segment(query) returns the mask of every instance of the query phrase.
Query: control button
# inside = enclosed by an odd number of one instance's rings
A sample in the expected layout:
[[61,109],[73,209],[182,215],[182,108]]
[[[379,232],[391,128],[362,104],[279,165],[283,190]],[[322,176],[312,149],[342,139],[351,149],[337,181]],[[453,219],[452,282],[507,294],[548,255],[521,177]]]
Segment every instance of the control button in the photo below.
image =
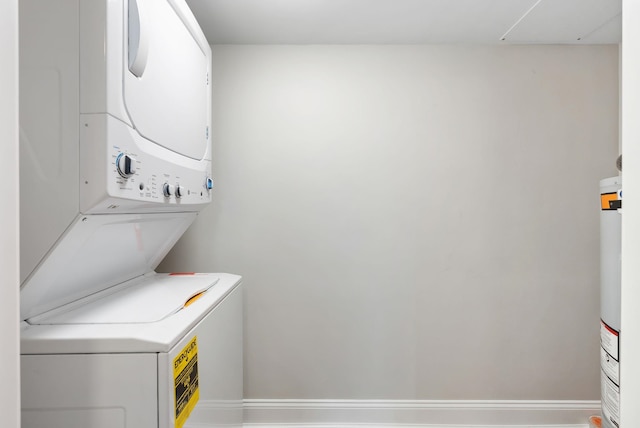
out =
[[188,193],[185,187],[184,186],[176,185],[176,191],[175,193],[177,198],[180,198]]
[[209,191],[210,190],[213,188],[213,180],[211,178],[207,178],[206,181],[206,187]]
[[136,170],[136,160],[128,155],[124,154],[125,153],[120,153],[116,159],[116,164],[118,173],[124,178],[127,178],[135,174]]
[[174,194],[174,190],[175,190],[174,186],[168,183],[164,183],[163,188],[163,193],[165,197],[168,197]]

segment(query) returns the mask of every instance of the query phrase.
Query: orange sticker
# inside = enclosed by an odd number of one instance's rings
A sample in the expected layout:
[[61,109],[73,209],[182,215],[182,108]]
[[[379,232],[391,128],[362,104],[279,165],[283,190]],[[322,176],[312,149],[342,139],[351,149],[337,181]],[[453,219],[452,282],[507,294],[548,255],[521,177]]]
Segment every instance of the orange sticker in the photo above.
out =
[[614,207],[613,209],[611,202],[616,201],[618,200],[618,196],[617,192],[613,192],[615,193],[611,193],[601,194],[601,209],[604,210],[608,210],[615,209]]

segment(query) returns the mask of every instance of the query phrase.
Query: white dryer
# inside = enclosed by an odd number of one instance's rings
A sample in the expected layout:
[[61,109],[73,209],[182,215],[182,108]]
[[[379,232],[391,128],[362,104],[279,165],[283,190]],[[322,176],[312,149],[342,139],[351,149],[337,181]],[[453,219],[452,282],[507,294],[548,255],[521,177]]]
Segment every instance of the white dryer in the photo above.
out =
[[20,59],[21,313],[22,427],[73,428],[181,428],[189,420],[210,424],[242,424],[242,303],[239,276],[228,274],[157,274],[153,271],[203,208],[212,200],[210,123],[211,111],[211,50],[185,0],[20,0]]

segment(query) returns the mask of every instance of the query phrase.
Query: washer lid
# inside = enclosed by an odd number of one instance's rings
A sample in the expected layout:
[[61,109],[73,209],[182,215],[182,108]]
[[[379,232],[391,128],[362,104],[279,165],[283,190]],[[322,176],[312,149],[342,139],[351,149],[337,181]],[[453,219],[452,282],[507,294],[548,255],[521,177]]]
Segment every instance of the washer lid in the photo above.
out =
[[41,316],[29,320],[29,324],[46,325],[95,324],[129,324],[152,323],[160,321],[174,314],[187,306],[209,290],[219,281],[219,277],[213,277],[207,274],[172,274],[170,275],[154,275],[129,282],[125,287],[114,287],[116,290],[92,301],[79,302]]
[[[202,322],[220,311],[242,311],[240,298],[229,300],[235,303],[218,308],[231,294],[240,292],[241,276],[224,273],[195,274],[187,276],[149,273],[143,277],[129,281],[127,285],[119,286],[117,292],[120,296],[116,298],[114,293],[102,292],[100,298],[90,297],[21,323],[21,354],[65,354],[155,352],[168,352],[190,332],[194,334],[208,336],[212,334],[209,324]],[[161,301],[170,301],[164,299],[162,291],[172,287],[186,286],[195,289],[202,288],[194,284],[201,284],[203,288],[217,280],[216,284],[190,305],[156,322],[123,322],[132,318],[127,314],[118,314],[119,310],[112,306],[118,301],[125,304],[124,300],[136,295],[138,287],[154,289],[150,301],[139,300],[145,307],[133,309],[139,320],[150,319],[142,314],[150,314],[150,307]],[[109,319],[114,323],[99,323],[77,324],[77,322],[98,321],[98,317],[87,316],[82,306],[89,305],[94,309],[103,312],[102,321]],[[176,305],[167,304],[166,309]],[[53,324],[54,321],[67,324]],[[144,282],[150,285],[140,285]]]
[[36,269],[23,283],[20,294],[21,320],[31,320],[76,301],[82,301],[89,296],[98,296],[103,291],[148,273],[156,267],[196,217],[196,213],[160,213],[156,214],[80,215],[58,241]]

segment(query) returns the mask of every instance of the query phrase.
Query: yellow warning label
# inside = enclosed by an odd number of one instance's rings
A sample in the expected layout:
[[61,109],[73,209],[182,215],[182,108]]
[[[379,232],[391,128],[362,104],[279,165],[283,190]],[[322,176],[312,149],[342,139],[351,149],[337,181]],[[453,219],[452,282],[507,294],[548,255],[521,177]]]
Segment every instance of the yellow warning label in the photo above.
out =
[[197,336],[192,339],[173,360],[174,370],[175,400],[175,428],[182,428],[185,422],[198,401],[199,397],[199,391],[198,368],[197,363],[198,359]]

